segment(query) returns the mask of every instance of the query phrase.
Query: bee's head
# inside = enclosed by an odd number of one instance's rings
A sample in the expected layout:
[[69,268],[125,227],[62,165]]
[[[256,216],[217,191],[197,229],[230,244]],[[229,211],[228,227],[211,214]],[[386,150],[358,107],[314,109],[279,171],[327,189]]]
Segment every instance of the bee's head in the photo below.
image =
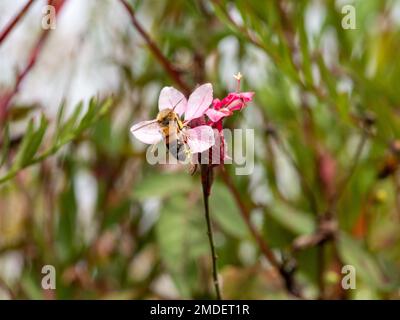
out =
[[175,112],[171,109],[167,108],[168,109],[164,109],[159,112],[156,119],[159,124],[162,125],[166,126],[169,125],[170,122],[175,121],[177,117]]

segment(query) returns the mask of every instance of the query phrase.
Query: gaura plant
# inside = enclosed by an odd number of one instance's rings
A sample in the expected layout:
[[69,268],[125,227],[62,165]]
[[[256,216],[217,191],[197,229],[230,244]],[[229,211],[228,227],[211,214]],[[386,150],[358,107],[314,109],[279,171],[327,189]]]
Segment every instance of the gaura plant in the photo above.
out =
[[[238,83],[236,92],[229,93],[224,99],[213,99],[213,89],[210,83],[204,84],[195,89],[188,99],[178,90],[172,87],[165,87],[161,90],[158,102],[159,111],[155,119],[142,121],[132,126],[130,130],[134,137],[144,143],[154,145],[164,141],[167,148],[172,155],[180,161],[189,161],[191,165],[190,173],[194,173],[200,159],[203,196],[206,221],[211,252],[213,280],[217,298],[221,300],[221,295],[218,277],[215,248],[209,210],[209,199],[213,176],[213,166],[223,164],[227,157],[226,143],[223,134],[223,119],[233,114],[234,111],[241,110],[252,100],[254,92],[239,92],[240,87],[241,73],[235,76]],[[218,159],[212,159],[216,154],[218,155]],[[201,159],[206,159],[205,164]]]
[[[199,118],[206,112],[212,102],[213,96],[212,85],[208,83],[200,86],[191,94],[187,101],[185,97],[181,92],[172,87],[165,87],[161,90],[158,103],[159,109],[156,119],[148,121],[143,121],[131,127],[132,134],[139,140],[148,144],[156,144],[162,140],[164,140],[167,147],[174,157],[181,161],[189,159],[193,166],[193,154],[204,152],[215,144],[214,135],[212,127],[207,125],[189,126],[191,120]],[[179,119],[184,114],[184,120]],[[194,172],[194,165],[191,172]]]

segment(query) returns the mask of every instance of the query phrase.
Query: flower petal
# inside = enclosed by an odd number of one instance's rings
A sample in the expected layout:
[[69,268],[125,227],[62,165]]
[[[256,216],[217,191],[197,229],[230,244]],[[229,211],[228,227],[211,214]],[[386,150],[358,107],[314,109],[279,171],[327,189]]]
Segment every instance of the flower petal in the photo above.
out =
[[255,92],[244,92],[242,93],[230,93],[227,98],[229,99],[229,103],[225,106],[230,109],[228,110],[234,111],[243,109],[246,105],[246,103],[251,101],[253,97],[254,93]]
[[247,102],[251,101],[255,93],[253,92],[242,92],[241,94],[241,98],[246,102]]
[[159,105],[159,110],[168,109],[166,108],[173,109],[180,116],[185,112],[187,104],[187,101],[184,95],[178,90],[172,87],[164,87],[161,91],[160,93],[158,105]]
[[222,101],[220,99],[216,98],[215,98],[212,103],[211,109],[212,108],[216,110],[218,110],[223,107]]
[[202,125],[191,129],[186,129],[187,142],[189,146],[192,153],[199,153],[205,151],[211,147],[215,144],[214,133],[211,127],[206,125]]
[[215,130],[214,132],[215,134],[214,138],[216,143],[212,146],[211,151],[212,159],[211,157],[211,162],[213,165],[217,165],[225,163],[226,161],[230,161],[233,159],[229,156],[228,152],[228,148],[227,143],[222,131]]
[[188,121],[202,116],[209,107],[213,100],[213,92],[212,85],[209,83],[200,86],[190,95],[185,113],[185,120]]
[[245,101],[244,103],[241,99],[237,99],[235,100],[226,107],[233,112],[234,111],[241,110],[245,105]]
[[230,110],[224,109],[220,109],[219,111],[214,109],[209,108],[206,112],[206,114],[211,121],[213,122],[217,122],[221,119],[225,117],[230,115],[232,113],[228,111]]
[[163,137],[160,131],[158,123],[154,120],[149,120],[151,121],[143,121],[136,124],[131,127],[131,133],[139,140],[144,143],[149,144],[155,144],[162,140],[164,138]]

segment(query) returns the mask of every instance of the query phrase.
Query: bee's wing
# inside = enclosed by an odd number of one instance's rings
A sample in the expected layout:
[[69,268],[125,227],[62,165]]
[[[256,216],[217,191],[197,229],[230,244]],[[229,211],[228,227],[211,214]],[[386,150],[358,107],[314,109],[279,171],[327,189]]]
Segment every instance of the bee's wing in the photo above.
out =
[[163,137],[160,131],[160,128],[156,120],[152,120],[148,121],[143,121],[136,124],[131,127],[131,133],[139,140],[147,144],[155,144],[162,140],[164,138]]
[[190,96],[187,105],[185,113],[185,121],[189,121],[196,118],[202,116],[212,103],[213,97],[213,89],[211,83],[207,83],[198,87]]
[[185,134],[187,139],[187,143],[192,153],[199,153],[204,151],[212,147],[215,143],[214,133],[212,128],[209,126],[203,125],[190,129],[186,129]]
[[187,101],[184,95],[178,90],[172,87],[165,87],[161,90],[159,98],[159,109],[160,111],[164,109],[171,109],[175,112],[180,116],[184,113],[186,109]]

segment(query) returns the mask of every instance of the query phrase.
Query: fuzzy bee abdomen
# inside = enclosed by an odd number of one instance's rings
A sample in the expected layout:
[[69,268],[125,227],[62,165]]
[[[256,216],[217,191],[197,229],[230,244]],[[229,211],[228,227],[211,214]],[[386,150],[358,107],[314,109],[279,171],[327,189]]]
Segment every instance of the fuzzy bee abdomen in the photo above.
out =
[[177,160],[181,161],[185,161],[187,156],[186,155],[185,149],[185,145],[181,140],[177,139],[171,139],[171,137],[168,137],[168,139],[166,139],[166,146],[169,151]]

